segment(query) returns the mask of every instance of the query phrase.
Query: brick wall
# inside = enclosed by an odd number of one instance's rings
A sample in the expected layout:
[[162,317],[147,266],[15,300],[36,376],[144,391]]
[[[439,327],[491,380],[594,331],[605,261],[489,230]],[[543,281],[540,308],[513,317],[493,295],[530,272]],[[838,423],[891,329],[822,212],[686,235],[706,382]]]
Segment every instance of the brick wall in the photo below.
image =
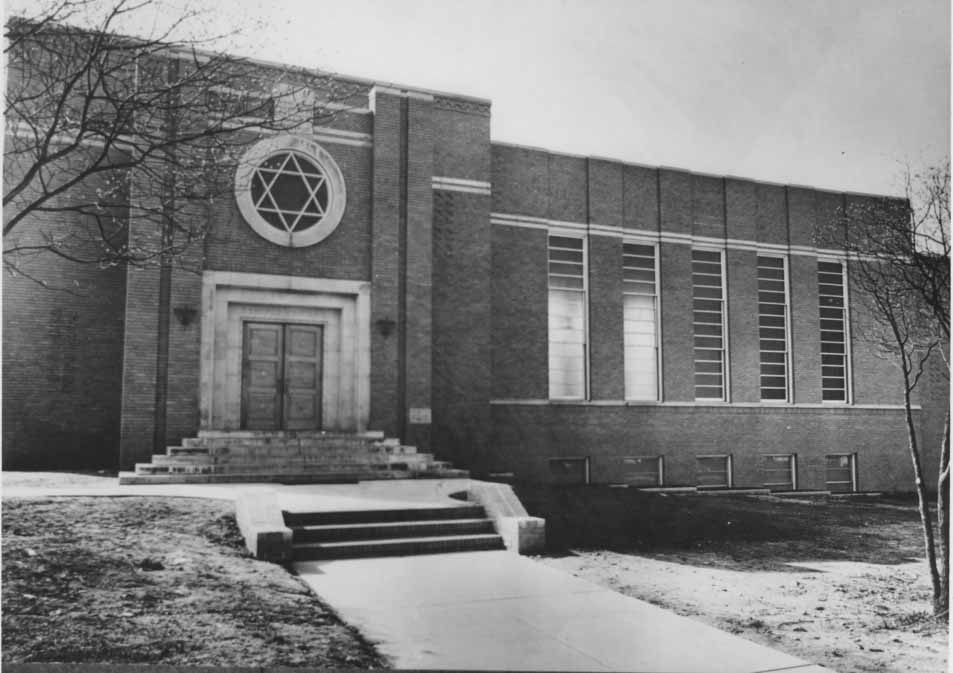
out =
[[622,238],[590,235],[588,242],[589,268],[589,347],[591,367],[590,378],[590,399],[620,400],[625,398],[622,292]]
[[[116,468],[117,460],[126,270],[70,262],[47,252],[12,258],[24,273],[3,275],[3,469]],[[66,251],[80,258],[97,259],[97,224],[68,211],[57,215],[33,214],[14,228],[4,241],[6,251],[15,246],[43,245],[49,237],[72,242]],[[102,185],[102,179],[89,179],[52,206],[78,201],[88,202]],[[118,243],[124,239],[125,213],[123,208],[113,230]],[[5,165],[8,178],[14,167]]]
[[760,403],[760,351],[759,346],[757,278],[756,271],[758,253],[745,250],[727,250],[725,257],[728,296],[727,315],[730,341],[729,348],[730,393],[732,402],[749,403]]
[[547,234],[544,230],[495,225],[492,229],[492,397],[504,399],[544,399],[548,397],[548,329]]
[[[781,246],[818,247],[842,219],[845,196],[826,192],[573,157],[557,156],[536,149],[493,145],[493,212],[577,223],[580,233],[590,224],[663,233],[659,249],[663,406],[596,406],[547,403],[546,230],[496,224],[493,233],[493,397],[493,452],[487,470],[518,472],[528,477],[548,474],[547,456],[592,455],[593,479],[605,481],[620,470],[620,456],[634,448],[666,454],[666,470],[680,483],[693,484],[696,453],[733,453],[738,484],[761,485],[763,452],[797,453],[801,488],[822,488],[826,454],[857,451],[861,489],[904,488],[908,465],[901,411],[852,407],[811,408],[760,404],[760,359],[758,333],[757,250],[730,248],[725,252],[731,403],[753,406],[694,406],[694,388],[691,265],[691,242],[684,236],[747,242]],[[588,239],[590,348],[590,400],[612,401],[623,397],[621,237],[589,235]],[[819,335],[816,256],[789,253],[793,401],[801,405],[821,404]],[[855,401],[859,405],[895,405],[900,402],[889,365],[854,340],[851,351]],[[866,321],[859,301],[851,300],[851,322],[858,333]],[[784,250],[771,249],[760,254],[784,254]],[[935,435],[935,422],[923,423]],[[523,406],[505,401],[523,399]]]
[[[491,277],[491,246],[490,197],[483,194],[434,189],[433,252],[433,394],[433,447],[436,454],[462,465],[485,465],[489,431],[489,405],[491,382]],[[489,154],[459,145],[453,138],[434,136],[435,174],[439,176],[489,182]],[[464,137],[474,139],[478,148],[489,149],[489,118],[484,109],[474,105],[464,110],[438,103],[434,110],[434,124],[437,129],[453,128]]]
[[398,362],[399,354],[399,339],[397,330],[385,335],[377,326],[385,320],[396,326],[399,319],[399,264],[400,208],[401,102],[398,96],[375,91],[372,199],[372,241],[370,246],[372,287],[371,308],[372,341],[371,346],[371,404],[370,427],[395,436],[400,426]]
[[513,471],[521,479],[548,481],[550,457],[589,457],[592,483],[620,483],[625,470],[623,457],[664,456],[665,485],[697,485],[696,456],[704,454],[731,454],[735,487],[759,487],[764,484],[761,455],[769,453],[791,453],[797,456],[799,489],[825,489],[825,455],[856,452],[859,490],[910,490],[912,477],[901,410],[715,407],[591,406],[564,404],[542,405],[492,405],[494,455],[488,471]]
[[[368,280],[371,276],[371,245],[372,187],[371,180],[372,150],[368,147],[323,143],[324,147],[342,170],[347,192],[347,205],[341,221],[335,230],[318,245],[300,248],[290,248],[269,242],[257,234],[242,217],[230,188],[226,189],[212,210],[210,232],[205,242],[206,270],[316,277],[349,280]],[[234,175],[233,169],[224,169],[223,179],[231,186]],[[390,141],[383,132],[380,151],[386,152]]]
[[666,401],[694,401],[694,368],[693,329],[691,271],[691,248],[682,244],[662,243],[659,247],[661,336],[663,395]]
[[[432,287],[433,249],[432,234],[433,212],[434,138],[433,121],[434,113],[432,100],[410,97],[407,101],[408,126],[406,263],[404,272],[406,279],[406,341],[404,359],[406,390],[406,409],[401,413],[408,414],[410,409],[429,409],[432,405]],[[405,437],[407,441],[426,451],[431,447],[431,425],[427,423],[412,423],[408,421]]]

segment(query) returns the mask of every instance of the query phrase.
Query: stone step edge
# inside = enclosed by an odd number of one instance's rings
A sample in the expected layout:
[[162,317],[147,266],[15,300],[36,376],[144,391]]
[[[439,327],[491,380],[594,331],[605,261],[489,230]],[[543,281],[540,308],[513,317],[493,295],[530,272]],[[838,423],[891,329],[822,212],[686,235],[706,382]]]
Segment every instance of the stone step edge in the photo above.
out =
[[324,456],[317,455],[311,456],[214,456],[206,454],[186,454],[182,455],[154,454],[150,463],[136,463],[138,464],[167,465],[177,464],[186,465],[238,465],[242,464],[255,465],[283,464],[306,465],[321,464],[323,458],[326,464],[331,464],[349,458],[362,458],[377,461],[369,464],[431,463],[448,461],[438,461],[433,454],[426,453],[371,455],[365,456],[347,452],[343,452],[339,454]]
[[401,472],[429,472],[440,470],[454,469],[441,461],[430,461],[411,464],[401,462],[393,463],[331,463],[262,465],[257,463],[221,464],[198,464],[194,463],[172,464],[137,463],[133,471],[139,475],[162,474],[220,474],[269,473],[294,475],[299,474],[314,474],[352,471],[374,473]]
[[350,541],[357,542],[361,541],[372,542],[412,537],[429,538],[455,536],[496,534],[492,519],[484,518],[467,519],[423,520],[349,524],[298,526],[292,528],[292,538],[295,544],[325,543]]
[[307,438],[315,437],[325,438],[341,438],[383,440],[387,439],[383,431],[368,431],[351,433],[345,432],[332,432],[316,430],[198,430],[197,437],[202,438]]
[[295,552],[312,550],[316,551],[327,550],[359,550],[367,548],[384,548],[419,545],[428,545],[439,546],[462,542],[478,542],[492,543],[499,542],[503,547],[502,536],[495,534],[481,534],[449,536],[396,538],[381,540],[370,540],[331,542],[321,542],[298,544],[294,544],[293,548]]
[[380,524],[392,522],[411,523],[422,521],[455,521],[463,519],[486,519],[486,512],[481,505],[464,504],[458,505],[419,507],[399,507],[359,510],[281,511],[285,525],[293,529],[308,526],[341,526],[355,524]]
[[342,473],[276,473],[272,472],[260,473],[174,473],[138,474],[128,471],[119,472],[119,485],[178,484],[243,483],[356,483],[360,481],[378,481],[396,479],[465,479],[470,477],[469,471],[461,469],[441,469],[429,471],[420,471],[384,470],[372,472]]

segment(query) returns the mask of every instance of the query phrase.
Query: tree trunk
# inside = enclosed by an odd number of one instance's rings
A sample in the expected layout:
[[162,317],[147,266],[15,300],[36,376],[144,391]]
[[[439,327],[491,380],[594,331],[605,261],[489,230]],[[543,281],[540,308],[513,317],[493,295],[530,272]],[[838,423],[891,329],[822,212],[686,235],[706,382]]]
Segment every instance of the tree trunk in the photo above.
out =
[[903,370],[904,384],[904,407],[908,438],[908,446],[913,464],[920,517],[923,530],[926,553],[930,574],[933,593],[933,602],[934,614],[938,616],[945,615],[942,585],[938,568],[932,520],[929,510],[929,504],[919,451],[915,425],[913,420],[912,405],[910,397],[909,372],[905,366]]
[[949,605],[950,553],[949,527],[950,515],[950,482],[949,478],[950,444],[950,413],[948,409],[945,418],[940,457],[937,502],[937,520],[939,537],[940,557],[940,579],[941,587],[939,608],[942,609],[937,614],[948,618]]

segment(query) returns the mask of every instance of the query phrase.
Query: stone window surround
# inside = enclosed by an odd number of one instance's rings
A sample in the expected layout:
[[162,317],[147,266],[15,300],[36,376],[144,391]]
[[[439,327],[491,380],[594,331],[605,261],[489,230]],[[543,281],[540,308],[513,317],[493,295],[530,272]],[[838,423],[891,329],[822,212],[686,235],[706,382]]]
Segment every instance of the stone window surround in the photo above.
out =
[[[334,332],[326,341],[325,403],[326,423],[341,431],[362,432],[368,429],[370,406],[370,282],[246,273],[206,271],[203,275],[200,375],[200,429],[205,430],[237,430],[240,417],[241,320],[246,319],[326,324]],[[337,352],[328,352],[329,344],[337,343]]]
[[[235,174],[235,195],[238,208],[244,219],[259,236],[275,244],[290,247],[305,247],[317,244],[329,236],[339,224],[343,216],[347,197],[343,174],[331,155],[313,139],[301,136],[286,134],[264,139],[254,144],[240,159]],[[280,230],[268,222],[260,215],[251,195],[252,180],[259,166],[271,156],[279,153],[295,153],[303,155],[320,168],[324,174],[328,193],[327,209],[322,218],[315,224],[304,230],[287,232]]]

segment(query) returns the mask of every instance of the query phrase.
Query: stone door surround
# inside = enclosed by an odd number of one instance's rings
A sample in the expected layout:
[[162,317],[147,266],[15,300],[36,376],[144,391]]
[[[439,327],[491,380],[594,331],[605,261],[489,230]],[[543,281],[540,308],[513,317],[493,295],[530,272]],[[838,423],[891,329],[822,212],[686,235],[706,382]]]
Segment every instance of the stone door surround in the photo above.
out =
[[239,430],[241,420],[241,371],[243,323],[247,321],[280,322],[321,325],[325,329],[322,418],[325,431],[360,432],[367,430],[370,406],[370,282],[230,272],[206,271],[203,276],[200,383],[200,428],[204,430]]

